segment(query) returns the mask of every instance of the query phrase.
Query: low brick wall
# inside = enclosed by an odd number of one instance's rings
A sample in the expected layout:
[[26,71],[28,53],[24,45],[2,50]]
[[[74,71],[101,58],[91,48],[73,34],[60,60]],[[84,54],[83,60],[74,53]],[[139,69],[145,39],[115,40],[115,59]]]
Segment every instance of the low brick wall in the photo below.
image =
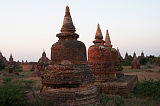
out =
[[109,94],[117,94],[126,98],[128,97],[128,95],[133,89],[138,80],[137,76],[133,75],[126,75],[123,77],[118,79],[118,80],[110,82],[103,82],[105,83],[96,82],[95,85],[100,89],[98,90],[102,93]]

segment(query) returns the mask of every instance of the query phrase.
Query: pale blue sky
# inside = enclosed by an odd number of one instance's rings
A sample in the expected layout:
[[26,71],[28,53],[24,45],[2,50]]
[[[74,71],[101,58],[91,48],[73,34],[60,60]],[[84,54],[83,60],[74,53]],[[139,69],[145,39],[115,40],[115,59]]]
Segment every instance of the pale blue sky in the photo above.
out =
[[160,0],[0,0],[0,51],[8,58],[11,52],[16,60],[20,60],[37,61],[41,55],[44,48],[47,53],[47,55],[50,59],[50,49],[53,43],[57,42],[56,34],[60,32],[62,24],[66,5],[69,5],[71,12],[72,18],[77,31],[76,31],[80,36],[79,40],[85,43],[87,49],[92,44],[96,30],[97,25],[99,22],[104,38],[105,36],[106,29],[109,29],[109,31],[112,43],[116,49],[118,46],[123,57],[126,51],[130,54],[133,54],[134,50],[139,56],[142,50],[144,51],[145,55],[160,55]]

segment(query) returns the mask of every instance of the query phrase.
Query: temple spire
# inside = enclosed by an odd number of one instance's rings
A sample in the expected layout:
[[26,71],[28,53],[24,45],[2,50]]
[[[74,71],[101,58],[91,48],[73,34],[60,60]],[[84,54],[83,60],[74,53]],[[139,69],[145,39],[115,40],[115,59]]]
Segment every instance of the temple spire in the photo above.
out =
[[133,58],[133,59],[137,59],[136,54],[134,51]]
[[105,44],[106,45],[111,48],[112,48],[111,42],[108,30],[106,30],[106,31]]
[[124,60],[125,59],[129,58],[128,57],[128,52],[126,52]]
[[103,41],[103,37],[100,27],[99,23],[97,26],[97,30],[95,36],[95,40],[92,42],[96,44],[97,43],[105,43],[104,39]]
[[43,50],[42,57],[46,57],[46,54],[44,48]]
[[144,53],[142,50],[141,57],[144,58],[144,56],[145,58]]
[[76,31],[73,23],[72,20],[70,13],[70,10],[68,6],[66,6],[65,14],[62,27],[61,30],[62,33],[66,33],[69,32],[74,33]]
[[10,55],[10,58],[12,58],[12,52]]

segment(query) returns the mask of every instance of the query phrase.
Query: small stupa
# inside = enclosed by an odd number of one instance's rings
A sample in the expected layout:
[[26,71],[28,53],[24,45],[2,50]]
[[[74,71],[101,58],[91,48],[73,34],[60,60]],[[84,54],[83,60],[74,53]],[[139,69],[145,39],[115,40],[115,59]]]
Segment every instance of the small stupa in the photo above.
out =
[[14,71],[14,67],[15,69],[14,64],[14,63],[13,59],[12,54],[10,54],[9,63],[9,73],[13,73]]
[[42,80],[42,86],[41,95],[46,98],[50,101],[53,101],[55,106],[83,106],[83,105],[87,106],[94,105],[96,104],[98,100],[97,93],[97,88],[94,84],[95,78],[87,63],[86,48],[84,44],[76,39],[80,36],[79,35],[75,33],[75,27],[74,27],[70,13],[69,7],[67,5],[66,9],[62,28],[61,29],[61,33],[55,35],[59,38],[58,42],[57,42],[52,45],[51,52],[51,60],[50,64],[46,67],[45,71],[43,72],[41,76]]
[[46,66],[48,65],[50,61],[47,57],[45,51],[43,49],[42,57],[38,60],[37,67],[40,72],[43,72],[44,71]]
[[37,65],[34,65],[34,71],[33,71],[31,76],[32,78],[36,78],[41,76],[40,71],[38,69]]
[[140,69],[140,64],[138,60],[137,59],[136,53],[134,51],[133,57],[133,61],[131,63],[131,69]]

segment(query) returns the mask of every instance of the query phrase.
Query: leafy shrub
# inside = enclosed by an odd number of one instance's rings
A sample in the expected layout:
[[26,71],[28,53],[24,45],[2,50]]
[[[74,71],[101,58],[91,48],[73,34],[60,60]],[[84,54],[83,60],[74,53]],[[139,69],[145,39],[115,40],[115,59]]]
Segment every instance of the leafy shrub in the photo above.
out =
[[3,79],[4,84],[0,86],[0,105],[3,106],[27,106],[28,104],[26,94],[26,90],[32,87],[31,86],[31,85],[33,81],[17,80],[11,81],[13,80],[9,79],[5,78],[7,79]]
[[141,57],[138,58],[140,64],[142,65],[146,65],[147,63],[147,58]]
[[156,61],[156,65],[160,66],[160,57],[157,57]]
[[152,68],[156,66],[153,64],[147,63],[144,67],[144,69]]
[[22,68],[23,67],[17,66],[14,71],[17,72],[22,72],[23,71]]
[[154,64],[156,61],[156,57],[152,55],[151,55],[147,57],[147,61],[151,64]]
[[144,80],[137,83],[133,91],[133,93],[137,96],[142,97],[146,97],[159,98],[160,96],[160,80],[155,81],[150,79],[151,80]]
[[13,79],[11,78],[3,78],[3,82],[4,84],[8,83]]
[[130,66],[133,59],[134,58],[130,55],[125,59],[124,60],[122,63],[122,65],[126,66]]
[[124,100],[121,96],[115,95],[107,95],[103,93],[101,94],[100,95],[100,101],[101,105],[112,106],[124,106]]

